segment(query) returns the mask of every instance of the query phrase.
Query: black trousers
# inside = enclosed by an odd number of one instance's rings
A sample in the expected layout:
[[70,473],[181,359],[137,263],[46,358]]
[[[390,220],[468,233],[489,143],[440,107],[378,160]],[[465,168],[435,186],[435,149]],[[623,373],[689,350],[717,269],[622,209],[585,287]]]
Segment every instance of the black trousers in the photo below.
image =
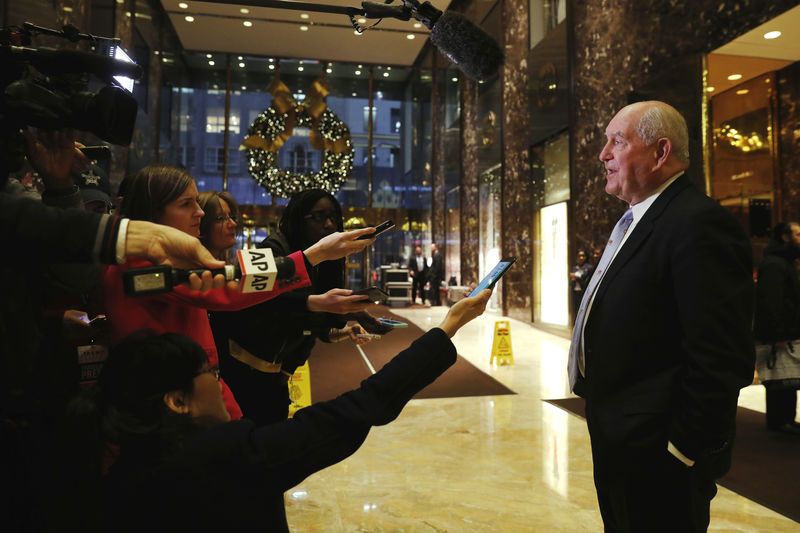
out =
[[794,389],[774,389],[770,387],[766,387],[766,420],[767,428],[774,430],[785,424],[793,422],[796,416],[797,400],[797,391]]
[[441,306],[441,295],[440,290],[442,278],[430,278],[429,298],[432,305],[437,306]]
[[416,296],[418,292],[423,304],[425,303],[425,289],[424,289],[426,281],[424,276],[422,274],[418,274],[418,275],[412,278],[412,303],[416,303]]
[[[659,430],[650,432],[650,427],[640,426],[619,442],[616,427],[598,427],[599,421],[593,418],[587,405],[587,419],[591,436],[595,486],[606,533],[698,533],[707,531],[710,517],[710,503],[717,491],[714,477],[700,461],[691,469],[667,451],[666,424],[663,433]],[[652,424],[664,424],[666,420],[651,419]]]

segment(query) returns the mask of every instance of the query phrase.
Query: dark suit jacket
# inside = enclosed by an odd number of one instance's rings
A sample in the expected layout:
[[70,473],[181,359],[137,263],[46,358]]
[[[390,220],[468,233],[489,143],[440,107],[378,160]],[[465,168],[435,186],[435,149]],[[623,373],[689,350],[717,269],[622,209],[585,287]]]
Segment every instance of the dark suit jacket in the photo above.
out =
[[751,323],[753,307],[752,255],[749,240],[733,215],[695,188],[684,174],[663,191],[633,230],[611,264],[596,293],[584,330],[586,379],[580,379],[574,390],[586,399],[593,440],[612,448],[646,440],[670,442],[692,460],[714,458],[713,476],[720,476],[729,466],[739,389],[751,383],[753,377],[754,355]]
[[428,272],[428,267],[427,262],[423,255],[423,266],[422,271],[418,270],[417,263],[417,256],[413,254],[409,261],[408,268],[412,273],[413,277],[417,280],[426,280]]
[[432,260],[431,265],[429,271],[429,278],[432,280],[444,280],[444,273],[443,258],[440,251],[438,250],[432,254]]

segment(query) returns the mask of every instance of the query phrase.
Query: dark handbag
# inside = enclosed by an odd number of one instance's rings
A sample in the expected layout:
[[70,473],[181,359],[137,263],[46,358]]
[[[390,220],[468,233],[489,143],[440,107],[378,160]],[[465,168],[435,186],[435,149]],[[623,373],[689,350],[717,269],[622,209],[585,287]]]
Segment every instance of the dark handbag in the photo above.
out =
[[775,345],[766,344],[756,346],[756,370],[760,380],[769,389],[800,389],[800,356],[793,347],[793,341],[789,341],[786,348]]

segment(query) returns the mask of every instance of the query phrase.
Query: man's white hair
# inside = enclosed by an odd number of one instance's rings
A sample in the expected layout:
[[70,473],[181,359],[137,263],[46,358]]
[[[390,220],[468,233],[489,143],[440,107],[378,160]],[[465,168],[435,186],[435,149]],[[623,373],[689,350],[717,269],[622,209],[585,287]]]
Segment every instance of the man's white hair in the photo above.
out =
[[635,130],[646,145],[650,145],[660,138],[668,138],[672,144],[672,152],[678,160],[684,163],[689,163],[689,149],[688,128],[685,120],[675,108],[663,102],[657,101],[644,101],[632,105],[645,107]]

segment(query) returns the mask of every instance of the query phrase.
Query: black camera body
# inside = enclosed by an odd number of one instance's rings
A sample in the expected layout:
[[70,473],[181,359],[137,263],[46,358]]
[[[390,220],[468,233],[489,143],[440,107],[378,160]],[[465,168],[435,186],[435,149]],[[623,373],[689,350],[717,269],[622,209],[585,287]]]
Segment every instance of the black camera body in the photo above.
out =
[[[8,27],[0,29],[0,90],[0,135],[3,141],[19,141],[18,131],[25,126],[47,129],[71,128],[92,133],[104,141],[119,145],[130,145],[137,112],[137,102],[133,96],[115,83],[114,76],[141,77],[141,68],[134,63],[128,63],[109,56],[74,50],[30,46],[32,33],[46,33],[71,40],[86,39],[96,43],[117,41],[79,33],[74,26],[67,26],[61,31],[46,29],[26,23],[21,27]],[[96,79],[105,84],[99,90],[91,91],[88,86]],[[4,158],[9,170],[17,170],[6,154]]]

